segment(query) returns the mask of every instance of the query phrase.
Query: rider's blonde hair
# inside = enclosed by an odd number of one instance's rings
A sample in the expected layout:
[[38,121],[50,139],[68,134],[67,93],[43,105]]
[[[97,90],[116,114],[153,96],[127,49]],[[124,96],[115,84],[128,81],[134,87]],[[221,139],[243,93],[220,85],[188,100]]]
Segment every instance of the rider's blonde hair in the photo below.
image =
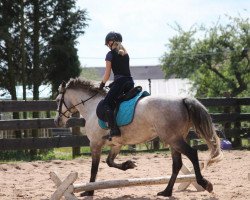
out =
[[115,46],[116,51],[117,49],[118,54],[122,55],[122,56],[126,54],[127,54],[127,52],[123,45],[122,46],[121,42],[114,41],[116,42],[114,42]]

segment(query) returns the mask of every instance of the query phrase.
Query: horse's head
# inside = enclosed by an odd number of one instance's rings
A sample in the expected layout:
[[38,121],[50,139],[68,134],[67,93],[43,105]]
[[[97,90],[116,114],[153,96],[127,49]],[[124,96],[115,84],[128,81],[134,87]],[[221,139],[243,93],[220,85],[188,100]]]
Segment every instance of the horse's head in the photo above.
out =
[[71,101],[69,92],[67,92],[66,83],[67,82],[62,82],[58,89],[59,93],[56,99],[57,105],[57,113],[54,121],[56,125],[57,126],[61,127],[65,126],[67,121],[71,116],[73,114],[77,112],[76,108],[72,103]]
[[[72,114],[73,114],[79,111],[81,115],[87,114],[86,112],[84,104],[99,94],[99,93],[103,95],[107,93],[105,91],[101,91],[90,81],[85,80],[80,78],[74,78],[76,79],[71,78],[67,84],[64,81],[59,87],[59,94],[56,99],[57,105],[57,112],[58,110],[55,120],[55,124],[58,126],[65,126]],[[96,105],[93,106],[96,107]],[[94,111],[95,113],[95,108]]]

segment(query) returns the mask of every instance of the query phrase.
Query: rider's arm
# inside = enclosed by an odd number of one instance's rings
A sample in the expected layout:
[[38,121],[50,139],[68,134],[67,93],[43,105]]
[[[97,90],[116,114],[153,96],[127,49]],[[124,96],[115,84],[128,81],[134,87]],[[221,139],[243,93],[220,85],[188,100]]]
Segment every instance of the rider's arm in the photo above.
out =
[[111,72],[111,62],[110,61],[106,61],[106,67],[105,72],[103,77],[102,82],[105,83],[109,80]]

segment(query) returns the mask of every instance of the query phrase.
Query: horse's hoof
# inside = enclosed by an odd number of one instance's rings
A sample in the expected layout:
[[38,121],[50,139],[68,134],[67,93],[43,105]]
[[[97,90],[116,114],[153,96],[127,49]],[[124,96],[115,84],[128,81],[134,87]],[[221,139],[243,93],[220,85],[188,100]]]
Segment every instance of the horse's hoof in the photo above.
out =
[[93,196],[94,195],[94,191],[86,191],[80,194],[81,197],[88,196]]
[[207,180],[204,178],[201,180],[196,182],[200,185],[206,190],[210,193],[213,191],[213,187],[212,183]]
[[127,169],[132,169],[136,167],[135,163],[130,160],[127,161],[122,164],[122,168],[125,172]]
[[172,195],[172,191],[170,191],[164,190],[164,191],[157,193],[157,197],[158,196],[171,197]]
[[210,193],[213,191],[213,186],[211,182],[207,181],[207,185],[205,189]]

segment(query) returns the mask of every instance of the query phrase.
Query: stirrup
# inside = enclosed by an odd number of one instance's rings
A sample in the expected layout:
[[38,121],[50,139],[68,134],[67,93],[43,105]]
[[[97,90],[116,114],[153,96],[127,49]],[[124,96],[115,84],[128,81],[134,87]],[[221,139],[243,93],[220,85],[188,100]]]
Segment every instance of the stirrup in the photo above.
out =
[[108,134],[104,136],[103,135],[102,139],[112,141],[112,136],[109,134]]
[[[112,137],[121,137],[121,133],[118,127],[116,130],[110,130],[109,134],[106,135],[101,138],[106,139],[108,139],[110,142],[112,139]],[[113,133],[116,132],[116,134]]]
[[112,141],[112,138],[115,137],[122,137],[119,135],[113,135],[113,136],[109,134],[108,134],[104,136],[103,135],[102,139]]

